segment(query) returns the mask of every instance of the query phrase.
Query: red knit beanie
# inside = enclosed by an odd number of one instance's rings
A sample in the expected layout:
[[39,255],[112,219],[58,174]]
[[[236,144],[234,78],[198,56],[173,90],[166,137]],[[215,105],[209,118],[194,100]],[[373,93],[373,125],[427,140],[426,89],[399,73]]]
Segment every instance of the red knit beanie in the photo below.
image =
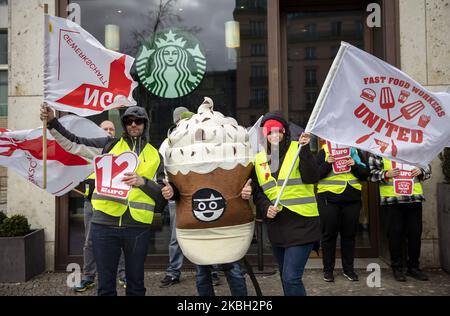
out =
[[263,124],[263,132],[264,136],[266,136],[272,132],[272,130],[276,129],[276,130],[281,132],[284,133],[284,126],[280,121],[272,119],[268,120]]

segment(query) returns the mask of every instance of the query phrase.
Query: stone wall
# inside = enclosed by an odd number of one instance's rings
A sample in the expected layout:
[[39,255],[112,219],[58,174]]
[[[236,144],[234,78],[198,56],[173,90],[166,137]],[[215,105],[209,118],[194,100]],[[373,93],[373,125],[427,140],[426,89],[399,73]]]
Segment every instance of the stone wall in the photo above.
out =
[[[431,91],[447,91],[450,86],[450,64],[449,60],[450,54],[450,0],[399,0],[400,10],[400,33],[401,69]],[[424,186],[425,195],[427,200],[424,204],[423,221],[422,252],[421,261],[424,266],[431,267],[440,267],[437,222],[437,183],[442,182],[443,177],[439,159],[435,159],[432,164],[433,175],[431,180],[427,181]]]
[[[35,128],[42,125],[39,119],[39,111],[43,95],[43,91],[44,11],[44,3],[49,3],[49,14],[55,14],[55,1],[33,0],[15,0],[9,2],[8,20],[10,39],[8,44],[10,60],[8,95],[8,128],[12,130],[28,129]],[[7,209],[8,215],[17,214],[23,214],[27,216],[32,228],[44,228],[46,241],[46,266],[48,270],[54,270],[55,238],[55,198],[41,189],[33,185],[12,171],[8,170]]]

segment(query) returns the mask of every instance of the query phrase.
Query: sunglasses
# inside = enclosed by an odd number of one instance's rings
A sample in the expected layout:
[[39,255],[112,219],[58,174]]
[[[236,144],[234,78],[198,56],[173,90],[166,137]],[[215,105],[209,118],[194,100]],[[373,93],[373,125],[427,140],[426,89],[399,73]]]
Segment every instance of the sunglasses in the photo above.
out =
[[138,118],[134,119],[126,119],[125,122],[126,125],[129,126],[133,124],[133,121],[136,125],[140,125],[145,123],[145,120],[141,118]]

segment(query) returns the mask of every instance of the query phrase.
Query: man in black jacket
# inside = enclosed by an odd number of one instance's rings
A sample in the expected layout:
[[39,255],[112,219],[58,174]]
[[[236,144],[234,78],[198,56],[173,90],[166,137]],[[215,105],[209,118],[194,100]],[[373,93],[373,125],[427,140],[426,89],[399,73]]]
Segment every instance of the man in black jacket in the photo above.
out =
[[121,200],[109,197],[105,197],[94,192],[92,199],[94,211],[91,230],[94,254],[98,273],[98,295],[117,295],[116,288],[117,268],[122,248],[125,256],[125,265],[127,280],[126,295],[145,295],[144,278],[144,262],[147,254],[150,234],[150,227],[153,217],[153,212],[164,207],[166,203],[161,193],[164,177],[164,167],[163,160],[156,149],[150,144],[145,136],[149,126],[149,119],[144,109],[136,106],[127,108],[121,119],[122,124],[125,131],[121,138],[115,139],[111,137],[93,138],[86,138],[78,137],[65,129],[54,116],[53,111],[45,105],[41,108],[41,120],[47,120],[50,132],[55,139],[66,151],[83,157],[89,160],[93,160],[95,156],[110,152],[116,155],[126,151],[134,151],[139,157],[140,164],[135,172],[126,173],[122,181],[132,187],[127,200]]

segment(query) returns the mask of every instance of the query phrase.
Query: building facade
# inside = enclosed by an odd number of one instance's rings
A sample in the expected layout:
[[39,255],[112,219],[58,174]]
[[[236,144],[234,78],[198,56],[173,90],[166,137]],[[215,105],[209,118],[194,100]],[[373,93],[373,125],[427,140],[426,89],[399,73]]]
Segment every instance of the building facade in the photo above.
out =
[[[48,13],[73,19],[105,45],[134,57],[151,34],[171,28],[184,30],[196,37],[203,47],[207,63],[205,75],[197,87],[188,94],[173,98],[158,97],[141,84],[134,95],[138,103],[146,108],[151,118],[150,139],[156,147],[163,141],[171,124],[172,112],[175,107],[184,106],[195,112],[205,95],[214,99],[217,111],[235,117],[242,126],[252,126],[260,116],[268,111],[281,111],[290,121],[304,127],[342,40],[368,51],[401,69],[430,90],[446,91],[450,85],[450,43],[448,36],[450,29],[450,0],[385,0],[375,1],[353,0],[298,0],[131,0],[126,2],[117,0],[17,0],[11,1],[1,0],[0,8],[0,123],[12,130],[29,129],[40,125],[39,110],[43,93],[43,25],[44,4],[48,5]],[[75,192],[60,198],[53,197],[8,170],[7,175],[7,215],[21,213],[28,217],[33,228],[45,228],[47,269],[64,270],[69,262],[82,262],[83,221],[82,200]],[[387,249],[382,215],[379,211],[377,185],[367,184],[363,192],[364,204],[361,214],[357,242],[357,257],[387,257]],[[428,267],[439,267],[436,197],[436,184],[443,179],[439,159],[433,162],[433,178],[424,185],[427,201],[424,205],[424,226],[422,250],[422,264]],[[164,267],[168,261],[168,216],[164,213],[157,216],[153,229],[147,267]],[[91,118],[98,123],[107,117],[119,125],[119,111],[111,111]],[[229,22],[234,26],[239,22],[239,36],[235,37],[225,29]],[[266,262],[271,263],[270,248],[264,236],[264,250]],[[257,248],[254,243],[249,250],[249,255],[255,263]],[[373,14],[366,10],[372,3],[381,9]],[[367,21],[379,18],[380,26],[375,27]],[[115,43],[110,42],[111,29],[115,31]],[[132,74],[138,82],[139,75],[134,67]]]

